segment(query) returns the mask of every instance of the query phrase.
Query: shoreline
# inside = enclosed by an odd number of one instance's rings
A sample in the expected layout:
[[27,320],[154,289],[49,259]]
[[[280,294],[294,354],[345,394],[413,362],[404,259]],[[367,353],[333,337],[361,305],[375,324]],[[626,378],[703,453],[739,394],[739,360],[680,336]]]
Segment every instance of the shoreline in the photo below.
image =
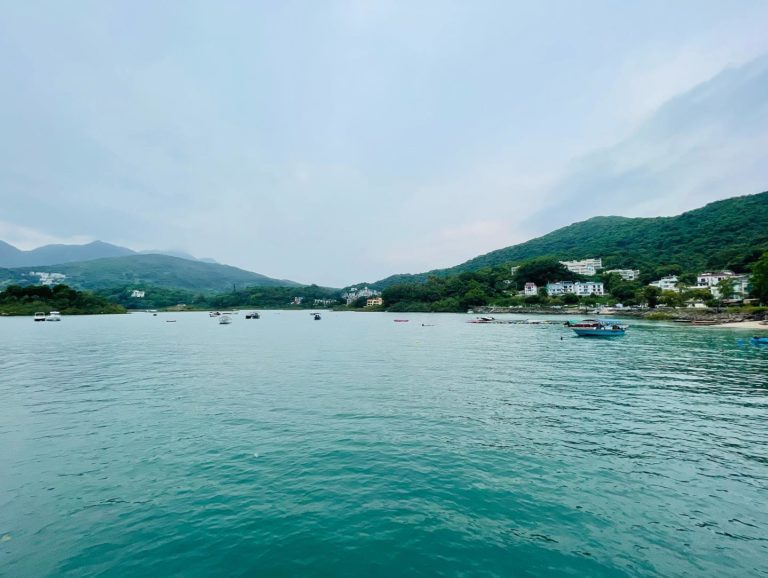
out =
[[766,322],[757,320],[744,320],[740,321],[728,322],[705,326],[703,327],[709,327],[722,329],[723,328],[745,330],[761,330],[768,331],[768,325]]

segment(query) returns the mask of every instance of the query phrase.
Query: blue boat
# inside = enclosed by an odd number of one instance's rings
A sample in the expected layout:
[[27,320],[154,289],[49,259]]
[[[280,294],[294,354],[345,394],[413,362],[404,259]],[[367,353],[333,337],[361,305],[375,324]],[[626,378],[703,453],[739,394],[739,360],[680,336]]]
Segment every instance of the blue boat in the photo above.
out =
[[618,320],[602,319],[588,319],[576,323],[566,322],[566,326],[570,328],[575,332],[577,336],[584,337],[611,337],[624,335],[629,325],[621,324]]
[[755,345],[768,345],[768,336],[762,336],[764,337],[757,336],[753,336],[750,340],[751,343]]

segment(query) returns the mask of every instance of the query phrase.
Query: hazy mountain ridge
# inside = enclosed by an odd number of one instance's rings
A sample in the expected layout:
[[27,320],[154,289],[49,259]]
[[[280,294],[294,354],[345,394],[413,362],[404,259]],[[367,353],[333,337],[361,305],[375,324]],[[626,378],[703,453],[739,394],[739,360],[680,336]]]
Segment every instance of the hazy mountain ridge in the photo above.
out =
[[607,268],[624,267],[641,268],[677,264],[688,270],[711,268],[736,267],[749,261],[751,257],[768,249],[768,191],[758,194],[737,197],[713,202],[702,207],[672,217],[636,218],[613,216],[599,216],[575,223],[529,241],[487,253],[450,268],[433,270],[425,273],[394,275],[371,284],[378,289],[401,283],[425,281],[429,275],[445,276],[510,263],[516,263],[540,256],[552,256],[563,260],[602,257]]
[[95,241],[85,244],[51,244],[28,250],[22,250],[4,241],[0,241],[0,267],[8,268],[23,267],[35,267],[123,256],[153,254],[170,256],[195,261],[218,263],[214,260],[209,258],[200,259],[186,252],[170,250],[151,250],[135,251],[129,248],[101,241]]
[[[198,292],[218,292],[251,286],[299,286],[296,282],[271,278],[266,276],[230,266],[156,254],[148,255],[130,255],[35,267],[35,272],[66,274],[63,282],[73,287],[92,290],[124,286],[177,288]],[[29,284],[38,282],[37,278],[29,275],[29,267],[20,268],[0,269],[0,283],[6,284],[17,283]]]

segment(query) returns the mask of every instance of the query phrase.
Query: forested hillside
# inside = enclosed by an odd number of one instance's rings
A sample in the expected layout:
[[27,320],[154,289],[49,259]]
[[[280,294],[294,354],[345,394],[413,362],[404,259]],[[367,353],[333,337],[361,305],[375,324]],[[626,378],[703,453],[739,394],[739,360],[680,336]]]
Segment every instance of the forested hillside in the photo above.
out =
[[429,275],[443,276],[511,263],[517,263],[537,257],[550,256],[563,260],[602,257],[606,268],[636,268],[647,270],[676,265],[684,272],[694,272],[709,268],[729,268],[740,272],[760,257],[768,248],[768,192],[733,198],[715,202],[677,216],[652,218],[597,217],[565,227],[533,240],[482,255],[454,267],[416,275],[395,275],[374,283],[378,289],[401,283],[426,280]]
[[[297,286],[295,282],[276,279],[234,267],[213,263],[195,261],[163,255],[152,254],[150,255],[134,255],[39,267],[33,269],[37,272],[54,272],[66,275],[65,283],[74,287],[92,290],[132,285],[141,286],[145,285],[199,292],[219,292],[249,286]],[[0,282],[5,278],[9,282],[19,282],[29,275],[30,268],[0,271]],[[26,282],[37,283],[36,279],[30,277]]]

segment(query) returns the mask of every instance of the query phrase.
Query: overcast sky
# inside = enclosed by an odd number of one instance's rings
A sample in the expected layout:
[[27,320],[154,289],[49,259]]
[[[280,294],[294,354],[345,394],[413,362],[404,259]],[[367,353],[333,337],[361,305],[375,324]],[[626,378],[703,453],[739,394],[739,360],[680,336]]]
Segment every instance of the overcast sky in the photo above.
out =
[[178,249],[272,276],[335,286],[448,266],[597,214],[672,215],[716,199],[768,190],[768,2],[763,0],[498,1],[366,1],[54,2],[0,1],[0,239],[26,249],[50,242],[107,241],[137,249]]

